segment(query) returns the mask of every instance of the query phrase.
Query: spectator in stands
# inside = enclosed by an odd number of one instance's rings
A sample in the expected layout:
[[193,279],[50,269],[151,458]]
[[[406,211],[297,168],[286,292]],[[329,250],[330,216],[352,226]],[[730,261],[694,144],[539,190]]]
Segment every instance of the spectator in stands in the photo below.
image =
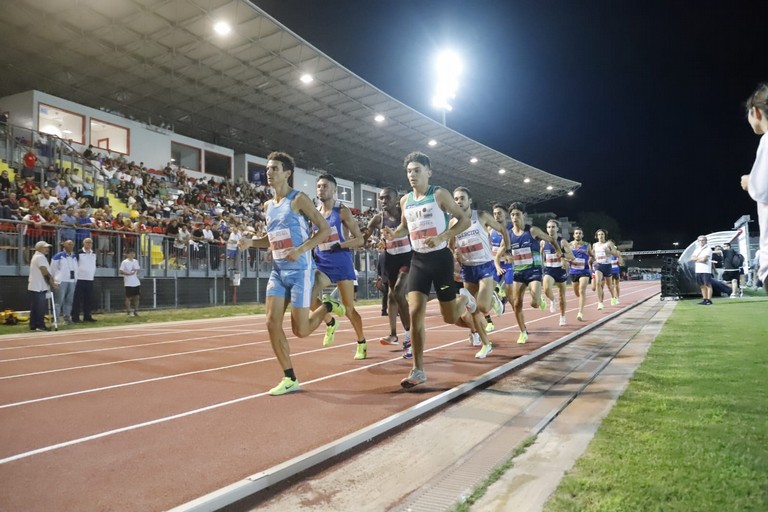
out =
[[6,193],[10,192],[15,189],[15,186],[11,183],[8,172],[7,170],[3,170],[0,174],[0,193]]
[[57,186],[55,187],[54,192],[62,204],[68,199],[70,195],[70,191],[64,179],[60,179]]
[[81,195],[84,197],[88,198],[90,204],[92,204],[92,199],[94,195],[94,186],[93,179],[89,176],[85,178]]
[[76,232],[76,241],[77,247],[81,247],[83,242],[86,238],[90,238],[91,234],[89,230],[90,228],[94,227],[93,219],[88,215],[88,209],[82,208],[77,211],[76,223],[77,227]]
[[14,220],[19,220],[22,216],[20,212],[20,205],[15,192],[9,192],[7,197],[0,202],[1,207],[0,212],[0,218]]
[[29,202],[36,202],[38,199],[38,197],[41,193],[41,189],[32,177],[27,177],[22,184],[21,189],[21,193],[31,201]]
[[76,240],[76,232],[74,228],[79,224],[78,220],[76,216],[75,208],[72,205],[66,208],[65,212],[60,219],[60,224],[65,227],[60,230],[61,239],[66,240]]
[[59,202],[55,195],[51,195],[49,190],[46,188],[42,188],[41,195],[38,201],[39,206],[44,209],[46,209],[58,204]]

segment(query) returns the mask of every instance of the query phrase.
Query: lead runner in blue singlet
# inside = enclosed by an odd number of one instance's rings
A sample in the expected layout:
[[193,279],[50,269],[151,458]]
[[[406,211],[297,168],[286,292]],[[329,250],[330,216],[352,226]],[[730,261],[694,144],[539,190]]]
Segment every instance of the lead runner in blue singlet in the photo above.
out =
[[[427,381],[423,366],[423,353],[425,341],[425,318],[428,296],[433,285],[436,292],[443,320],[447,323],[471,328],[461,317],[467,311],[474,313],[476,304],[470,293],[465,290],[457,297],[453,278],[454,258],[447,244],[450,239],[468,228],[470,224],[468,216],[461,210],[447,190],[428,184],[432,173],[431,162],[428,156],[418,151],[405,156],[404,165],[412,191],[401,199],[402,219],[397,229],[384,228],[381,235],[387,240],[393,240],[409,234],[414,253],[411,262],[411,269],[408,275],[408,299],[411,324],[412,351],[414,365],[408,377],[401,381],[401,387],[410,388]],[[458,219],[455,225],[448,227],[449,214]]]
[[[321,324],[326,314],[330,312],[342,316],[346,313],[343,305],[331,299],[315,310],[310,311],[311,297],[315,269],[311,254],[312,249],[330,236],[330,226],[307,195],[292,188],[290,179],[294,171],[294,160],[289,154],[274,151],[268,156],[267,169],[267,181],[274,191],[274,197],[264,205],[266,220],[266,235],[269,239],[273,267],[266,290],[266,319],[271,345],[276,357],[284,372],[284,378],[268,393],[274,396],[297,391],[299,386],[290,357],[290,349],[282,324],[289,301],[291,305],[291,323],[293,334],[300,338],[308,336]],[[244,237],[237,243],[241,250],[247,250],[252,240]],[[318,227],[316,232],[311,233],[309,222]]]
[[[354,306],[354,283],[356,279],[351,249],[355,249],[364,246],[364,240],[358,224],[350,210],[336,199],[337,182],[331,174],[323,174],[318,177],[316,185],[317,197],[320,203],[318,209],[328,223],[331,231],[329,237],[315,248],[315,260],[317,267],[313,292],[313,307],[318,307],[321,302],[322,289],[334,283],[338,288],[341,301],[346,310],[346,315],[353,327],[357,336],[356,360],[367,359],[367,344],[364,336],[362,319]],[[323,346],[329,347],[333,344],[339,321],[330,315],[325,316],[327,326]],[[324,296],[323,300],[329,299]]]

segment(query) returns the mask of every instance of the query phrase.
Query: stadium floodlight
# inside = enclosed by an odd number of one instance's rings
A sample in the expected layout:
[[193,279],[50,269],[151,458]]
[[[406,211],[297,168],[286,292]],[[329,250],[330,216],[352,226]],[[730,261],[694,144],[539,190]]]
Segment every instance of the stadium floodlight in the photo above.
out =
[[303,83],[307,84],[311,83],[314,79],[312,76],[312,75],[306,73],[302,75],[301,75],[300,79]]
[[498,173],[503,175],[504,174],[506,173],[506,169],[502,168],[498,170]]
[[442,117],[443,125],[446,125],[446,112],[452,111],[453,107],[452,103],[455,98],[458,87],[458,79],[461,75],[463,66],[461,60],[457,54],[451,51],[445,51],[438,54],[436,61],[436,89],[433,98],[433,105],[442,111]]
[[570,190],[572,191],[568,191],[567,195],[569,196],[573,196],[574,195],[574,191]]
[[550,191],[553,190],[554,187],[551,185],[550,185],[546,187],[546,190]]
[[428,145],[431,147],[433,147],[437,145],[437,141],[435,139],[431,139],[428,141]]
[[383,115],[379,114],[377,114],[374,119],[376,122],[380,123],[384,121],[385,119],[385,117]]
[[476,157],[472,157],[470,160],[470,163],[474,164],[478,162],[478,159]]
[[524,183],[530,183],[531,181],[531,179],[526,177],[526,178],[523,179]]

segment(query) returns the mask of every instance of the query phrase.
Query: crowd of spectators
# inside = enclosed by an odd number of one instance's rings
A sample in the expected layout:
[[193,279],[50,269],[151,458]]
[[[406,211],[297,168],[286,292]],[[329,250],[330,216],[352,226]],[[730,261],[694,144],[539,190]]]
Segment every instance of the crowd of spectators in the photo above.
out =
[[[101,155],[89,147],[81,157],[82,168],[58,168],[55,164],[42,169],[32,149],[24,156],[23,167],[12,179],[5,170],[0,177],[0,219],[23,221],[22,230],[28,240],[41,239],[54,240],[54,228],[60,227],[60,240],[73,239],[79,248],[79,242],[89,236],[94,238],[99,266],[104,266],[107,253],[114,250],[112,239],[116,235],[122,238],[123,247],[134,247],[140,234],[171,237],[171,256],[181,263],[191,248],[197,251],[199,244],[207,243],[219,246],[222,255],[234,256],[238,238],[257,232],[264,219],[261,205],[272,197],[268,187],[239,180],[235,182],[225,179],[201,179],[192,177],[171,162],[160,169],[147,168],[143,163],[128,162],[124,159]],[[127,213],[114,213],[108,202],[97,198],[105,188],[127,206]],[[371,209],[364,213],[352,208],[363,228],[374,213]]]

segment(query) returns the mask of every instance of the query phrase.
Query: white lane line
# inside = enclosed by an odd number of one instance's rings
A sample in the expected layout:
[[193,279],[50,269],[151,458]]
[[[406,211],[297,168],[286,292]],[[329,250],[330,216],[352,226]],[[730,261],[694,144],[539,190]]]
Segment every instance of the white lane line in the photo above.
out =
[[[51,354],[43,354],[39,355],[22,357],[11,359],[0,359],[0,364],[5,363],[46,358],[54,358],[58,357],[96,353],[108,351],[157,346],[161,345],[181,343],[192,341],[212,339],[215,336],[203,336],[203,337],[179,339],[148,343],[142,343],[134,345],[128,345],[114,346],[84,350]],[[245,331],[241,330],[233,333],[244,335],[265,332],[265,330],[257,331]],[[219,336],[233,335],[232,331],[225,334]]]

